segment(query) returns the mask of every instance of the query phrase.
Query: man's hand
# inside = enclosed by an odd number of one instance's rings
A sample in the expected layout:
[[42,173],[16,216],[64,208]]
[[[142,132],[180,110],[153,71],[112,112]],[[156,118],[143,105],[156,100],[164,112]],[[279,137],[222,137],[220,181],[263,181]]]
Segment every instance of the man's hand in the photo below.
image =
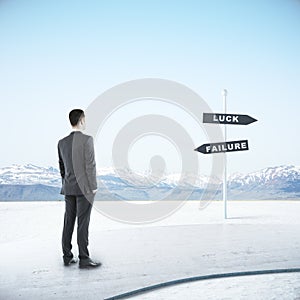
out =
[[97,190],[97,189],[93,190],[92,189],[93,194],[96,194]]

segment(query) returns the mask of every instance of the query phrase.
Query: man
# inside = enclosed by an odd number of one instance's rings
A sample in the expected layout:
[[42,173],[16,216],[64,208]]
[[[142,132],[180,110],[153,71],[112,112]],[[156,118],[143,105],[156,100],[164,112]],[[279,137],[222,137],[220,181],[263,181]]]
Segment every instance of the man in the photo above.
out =
[[88,231],[92,206],[95,195],[97,191],[96,168],[94,153],[93,137],[82,133],[85,128],[85,116],[83,110],[79,109],[74,109],[69,114],[69,118],[73,131],[67,136],[58,141],[58,152],[60,173],[62,178],[62,187],[60,193],[65,196],[65,206],[64,223],[62,237],[63,260],[66,267],[78,261],[73,255],[71,242],[76,217],[77,215],[77,242],[79,250],[79,268],[92,268],[99,267],[101,263],[92,260],[89,255],[88,246]]

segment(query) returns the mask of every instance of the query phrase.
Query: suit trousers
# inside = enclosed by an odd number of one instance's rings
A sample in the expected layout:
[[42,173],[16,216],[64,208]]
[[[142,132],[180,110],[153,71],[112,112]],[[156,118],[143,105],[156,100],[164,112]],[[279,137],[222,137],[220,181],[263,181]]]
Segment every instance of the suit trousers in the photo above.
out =
[[83,195],[65,195],[65,206],[64,223],[62,237],[62,241],[63,257],[73,257],[72,250],[72,238],[76,217],[77,215],[77,241],[79,252],[79,259],[88,259],[89,257],[88,245],[89,243],[88,237],[89,233],[89,228],[90,216],[93,204],[94,195],[93,194],[89,200]]

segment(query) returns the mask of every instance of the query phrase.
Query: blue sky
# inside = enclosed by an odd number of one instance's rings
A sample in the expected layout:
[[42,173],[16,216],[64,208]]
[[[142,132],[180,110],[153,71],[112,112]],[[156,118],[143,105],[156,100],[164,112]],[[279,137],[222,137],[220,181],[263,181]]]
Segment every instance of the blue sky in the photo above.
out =
[[[298,138],[300,103],[299,91],[300,75],[300,1],[293,0],[229,1],[28,1],[5,0],[0,2],[0,35],[1,39],[0,72],[1,87],[0,92],[3,134],[3,141],[0,150],[0,167],[14,164],[32,163],[37,165],[58,167],[57,156],[57,141],[70,132],[67,114],[73,107],[85,108],[101,93],[117,84],[133,79],[153,77],[177,81],[195,90],[217,113],[222,111],[221,89],[228,89],[228,112],[249,114],[260,121],[246,127],[228,127],[228,140],[249,139],[250,149],[247,153],[232,153],[228,155],[229,172],[251,172],[265,167],[286,164],[300,165],[300,142]],[[179,160],[166,142],[158,139],[145,139],[144,144],[140,139],[130,156],[134,170],[146,170],[152,155],[159,153],[166,157],[168,171],[177,171],[180,166]],[[95,144],[97,150],[106,145],[106,153],[97,156],[97,167],[110,166],[109,139],[121,123],[129,119],[125,108],[119,125],[111,121],[111,132],[107,131]],[[189,133],[195,141],[195,148],[206,141],[205,136],[191,125]],[[146,113],[146,105],[134,108],[137,115]],[[183,120],[188,117],[174,108],[175,117]],[[204,164],[210,159],[199,155],[199,161]],[[151,153],[148,144],[156,145]],[[154,110],[163,111],[159,104]]]

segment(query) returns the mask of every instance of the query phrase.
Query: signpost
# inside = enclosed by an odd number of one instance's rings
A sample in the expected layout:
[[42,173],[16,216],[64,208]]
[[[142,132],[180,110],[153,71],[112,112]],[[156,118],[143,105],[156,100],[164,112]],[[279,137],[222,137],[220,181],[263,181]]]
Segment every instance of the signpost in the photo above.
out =
[[[224,218],[227,219],[227,156],[225,152],[224,159],[224,165],[223,184],[223,195],[224,213]],[[223,101],[224,113],[226,116],[227,112],[227,93],[228,93],[226,89],[223,89],[222,91]],[[226,124],[224,124],[224,135],[225,143],[227,140],[227,131]]]
[[247,125],[257,121],[257,120],[247,115],[233,114],[225,114],[203,113],[203,123],[213,123],[222,124],[241,125]]
[[225,88],[222,92],[224,109],[224,113],[203,113],[203,123],[222,124],[224,125],[224,136],[225,142],[204,144],[193,150],[200,152],[204,154],[225,153],[224,164],[223,187],[224,218],[227,219],[227,161],[226,152],[230,152],[241,151],[249,150],[248,140],[231,141],[227,141],[227,131],[226,124],[235,125],[248,125],[252,123],[257,121],[257,120],[247,115],[235,114],[227,114],[227,91]]
[[232,141],[217,143],[204,144],[195,149],[195,150],[204,154],[209,154],[225,152],[242,151],[249,150],[248,141],[249,140],[241,140],[239,141]]

